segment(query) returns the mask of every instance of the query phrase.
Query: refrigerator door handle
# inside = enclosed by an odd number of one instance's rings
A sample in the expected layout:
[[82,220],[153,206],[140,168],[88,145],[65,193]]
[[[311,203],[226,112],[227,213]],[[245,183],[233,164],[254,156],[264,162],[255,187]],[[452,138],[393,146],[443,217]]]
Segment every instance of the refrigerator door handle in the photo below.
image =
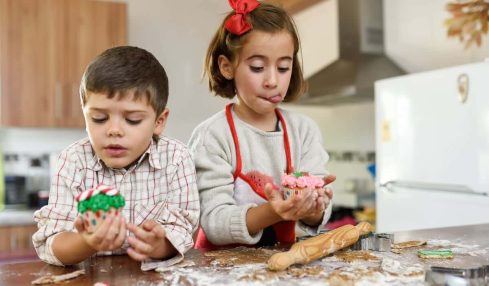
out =
[[418,189],[422,189],[435,191],[452,193],[467,194],[487,197],[489,194],[484,192],[478,192],[466,186],[460,185],[454,185],[433,183],[429,183],[408,181],[399,181],[394,180],[379,184],[381,185],[379,186],[391,192],[395,192],[395,188]]

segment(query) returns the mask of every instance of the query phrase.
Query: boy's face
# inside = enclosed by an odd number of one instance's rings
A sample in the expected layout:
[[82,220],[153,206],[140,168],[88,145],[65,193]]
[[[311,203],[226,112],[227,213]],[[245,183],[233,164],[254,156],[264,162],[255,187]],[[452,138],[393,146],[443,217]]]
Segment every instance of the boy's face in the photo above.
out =
[[117,95],[110,99],[103,93],[89,93],[83,109],[86,127],[90,140],[91,144],[97,155],[108,167],[115,168],[124,168],[129,166],[138,159],[149,146],[153,135],[160,135],[164,128],[169,112],[167,108],[157,118],[154,109],[148,103],[147,98],[143,96],[136,100],[133,93],[129,93],[122,99]]

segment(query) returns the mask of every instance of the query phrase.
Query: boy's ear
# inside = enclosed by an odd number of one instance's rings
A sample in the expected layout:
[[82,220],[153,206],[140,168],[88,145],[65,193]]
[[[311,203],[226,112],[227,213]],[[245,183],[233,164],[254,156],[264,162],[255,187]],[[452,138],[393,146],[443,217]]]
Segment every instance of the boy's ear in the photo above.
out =
[[168,119],[169,113],[169,109],[167,108],[165,108],[161,114],[157,117],[155,127],[153,134],[154,135],[159,136],[163,131],[165,126]]
[[225,56],[224,55],[220,55],[218,58],[218,63],[220,71],[224,78],[231,80],[234,78],[234,68],[231,61]]

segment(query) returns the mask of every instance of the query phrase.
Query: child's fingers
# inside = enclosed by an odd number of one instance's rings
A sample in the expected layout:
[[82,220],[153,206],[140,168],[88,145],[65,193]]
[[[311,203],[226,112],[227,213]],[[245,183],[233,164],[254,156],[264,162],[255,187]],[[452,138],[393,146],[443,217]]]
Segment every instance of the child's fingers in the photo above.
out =
[[79,232],[77,233],[81,233],[86,230],[85,229],[83,222],[80,216],[77,216],[77,217],[74,222],[75,229]]
[[152,229],[158,224],[153,220],[147,220],[145,221],[141,224],[141,226],[142,228],[147,231],[152,231]]
[[264,188],[264,190],[265,194],[269,201],[278,201],[283,200],[282,194],[280,191],[273,189],[273,188],[272,184],[268,183],[267,183]]
[[131,248],[135,251],[141,254],[147,255],[151,253],[153,251],[153,247],[149,244],[144,241],[138,239],[134,237],[128,237],[128,242]]
[[325,185],[327,185],[335,181],[336,180],[336,176],[334,175],[328,175],[323,178],[324,184]]
[[153,228],[152,233],[159,239],[166,238],[166,232],[163,226],[162,226],[158,224]]
[[329,199],[330,200],[332,199],[333,195],[332,189],[328,188],[325,188],[324,190],[326,195]]
[[125,221],[122,216],[118,235],[116,237],[114,244],[116,248],[117,248],[121,247],[124,242],[126,238],[126,226]]
[[129,223],[128,228],[134,235],[137,239],[142,240],[147,242],[155,238],[155,234],[150,231],[147,231],[145,230],[141,227],[136,226],[132,224],[130,224]]
[[148,256],[137,252],[133,249],[132,248],[128,248],[127,250],[127,254],[132,258],[137,261],[143,261],[148,258]]

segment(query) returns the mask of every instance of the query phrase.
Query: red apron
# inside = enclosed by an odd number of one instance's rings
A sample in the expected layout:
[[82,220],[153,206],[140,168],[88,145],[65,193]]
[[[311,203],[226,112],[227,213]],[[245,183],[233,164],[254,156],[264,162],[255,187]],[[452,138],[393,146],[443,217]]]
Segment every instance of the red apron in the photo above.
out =
[[[226,116],[234,142],[237,161],[236,169],[233,176],[234,178],[235,191],[234,196],[238,205],[249,203],[261,204],[267,202],[267,199],[263,189],[264,185],[263,183],[258,183],[255,177],[256,172],[250,172],[246,174],[242,174],[242,164],[239,143],[235,126],[231,111],[232,107],[232,103],[226,106]],[[295,243],[295,221],[283,221],[272,225],[272,226],[277,242],[286,243]],[[285,150],[287,163],[286,170],[287,173],[292,173],[293,170],[287,131],[285,122],[279,110],[277,108],[275,111],[282,126]],[[202,228],[200,228],[196,239],[195,248],[200,249],[214,249],[219,248],[208,241]]]

